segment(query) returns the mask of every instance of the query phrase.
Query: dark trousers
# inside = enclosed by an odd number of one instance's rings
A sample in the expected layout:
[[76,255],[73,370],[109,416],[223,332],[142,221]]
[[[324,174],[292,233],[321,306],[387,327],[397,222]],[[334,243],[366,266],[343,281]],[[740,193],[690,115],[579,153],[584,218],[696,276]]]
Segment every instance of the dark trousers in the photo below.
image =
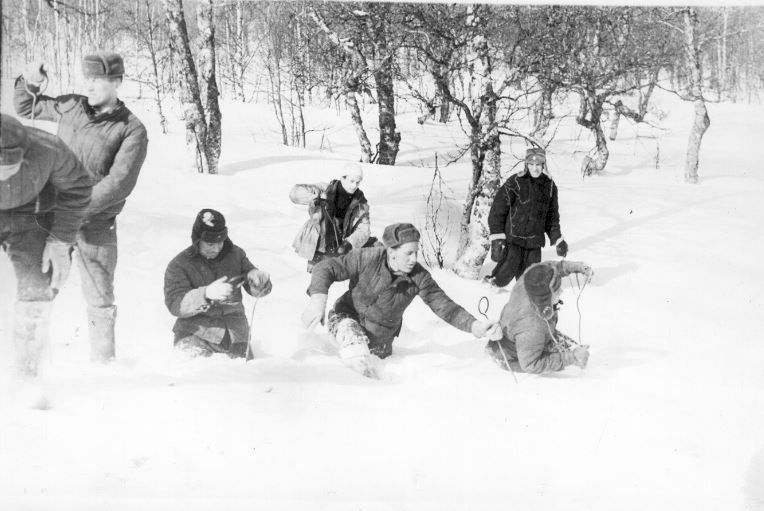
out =
[[98,219],[83,224],[77,236],[75,252],[77,256],[83,295],[88,306],[92,308],[106,308],[114,305],[114,280],[118,254],[117,249],[117,235],[115,218],[102,220]]
[[17,282],[17,301],[49,301],[53,299],[54,293],[50,286],[50,273],[43,274],[41,270],[42,255],[50,225],[50,217],[46,215],[32,215],[6,216],[0,215],[0,244],[9,257],[13,266]]
[[514,279],[518,279],[528,267],[533,264],[541,261],[541,248],[524,248],[511,243],[507,245],[507,252],[505,258],[497,264],[492,273],[494,280],[494,284],[499,287],[503,287],[507,285]]
[[227,330],[223,339],[219,344],[209,342],[195,335],[176,338],[174,342],[175,348],[186,352],[195,357],[208,357],[214,354],[219,353],[227,354],[230,358],[243,358],[246,356],[248,361],[253,358],[253,354],[247,348],[248,344],[245,342],[232,344]]

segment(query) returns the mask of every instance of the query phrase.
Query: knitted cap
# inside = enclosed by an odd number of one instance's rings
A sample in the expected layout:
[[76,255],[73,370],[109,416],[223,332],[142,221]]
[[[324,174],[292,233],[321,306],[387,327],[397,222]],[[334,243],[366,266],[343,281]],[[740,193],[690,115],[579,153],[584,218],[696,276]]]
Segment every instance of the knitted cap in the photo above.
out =
[[26,129],[17,119],[9,115],[4,114],[0,114],[0,165],[7,166],[15,165],[21,162],[28,143],[28,139]]
[[226,240],[228,236],[228,231],[226,225],[224,216],[219,212],[215,210],[205,208],[200,211],[197,216],[193,225],[191,238],[194,243],[200,240],[210,243],[215,243]]
[[537,305],[542,307],[551,304],[552,292],[553,289],[559,289],[561,282],[554,269],[544,264],[535,264],[528,269],[523,275],[526,291],[533,302]]
[[363,179],[364,175],[363,172],[363,168],[360,163],[356,162],[346,163],[342,168],[341,173],[341,177],[348,176],[358,177],[359,179]]
[[420,238],[420,233],[411,223],[396,223],[387,226],[384,230],[382,239],[383,243],[386,248],[394,248],[409,242],[419,242]]
[[97,52],[97,53],[86,55],[83,59],[82,65],[83,69],[83,73],[86,77],[103,78],[116,78],[124,76],[124,65],[122,57],[119,54],[111,52]]
[[541,163],[545,163],[546,159],[545,155],[545,151],[540,148],[532,147],[527,149],[526,153],[525,162]]

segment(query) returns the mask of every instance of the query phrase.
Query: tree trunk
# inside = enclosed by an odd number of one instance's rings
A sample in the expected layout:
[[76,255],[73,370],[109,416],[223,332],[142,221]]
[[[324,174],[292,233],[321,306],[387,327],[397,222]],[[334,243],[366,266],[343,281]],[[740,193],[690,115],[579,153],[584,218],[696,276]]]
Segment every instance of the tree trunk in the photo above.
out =
[[537,139],[543,139],[547,132],[553,115],[552,106],[552,97],[554,90],[553,86],[548,83],[541,83],[542,89],[541,95],[534,106],[533,114],[534,116],[534,127],[530,136]]
[[453,269],[456,274],[464,278],[477,279],[481,268],[489,249],[489,232],[487,220],[493,198],[499,186],[501,159],[501,151],[500,140],[496,123],[497,99],[493,86],[491,58],[487,41],[483,35],[484,22],[481,11],[486,7],[476,5],[471,7],[467,22],[470,28],[476,29],[468,47],[468,60],[473,63],[471,70],[471,83],[474,82],[472,90],[478,93],[472,100],[472,113],[479,126],[478,140],[473,140],[473,146],[477,145],[478,151],[473,153],[473,181],[464,204],[470,208],[469,223],[462,226],[461,250]]
[[154,81],[155,101],[157,105],[158,114],[160,119],[160,123],[163,135],[167,133],[167,119],[163,112],[162,101],[164,94],[164,88],[159,73],[159,67],[157,61],[156,46],[154,40],[155,28],[153,18],[154,3],[150,0],[144,0],[146,9],[146,17],[148,33],[147,41],[152,65],[152,69]]
[[346,85],[344,93],[347,107],[351,117],[351,121],[353,125],[361,147],[361,161],[368,163],[372,161],[373,157],[372,147],[364,128],[355,90],[351,87]]
[[685,54],[687,66],[689,70],[690,94],[693,102],[695,115],[688,142],[684,176],[687,183],[696,184],[698,180],[699,152],[703,136],[710,125],[710,118],[708,114],[702,91],[702,76],[701,59],[697,35],[698,21],[697,10],[691,7],[683,9]]
[[186,145],[188,149],[187,154],[194,160],[188,163],[188,167],[202,173],[208,172],[208,165],[206,144],[207,134],[207,128],[204,110],[201,102],[198,81],[195,64],[191,53],[183,8],[182,0],[164,0],[166,9],[171,41],[171,49],[177,55],[180,68],[180,98],[186,131]]
[[595,138],[595,146],[584,159],[582,166],[582,175],[587,176],[596,172],[602,171],[606,166],[609,156],[609,152],[605,135],[601,125],[601,118],[603,110],[603,99],[598,96],[592,90],[586,90],[580,92],[580,109],[576,120],[578,124],[590,130]]
[[378,163],[384,165],[395,165],[401,134],[396,129],[393,80],[392,57],[388,55],[374,74],[377,91],[379,122],[380,135]]
[[205,115],[207,122],[206,150],[208,173],[217,175],[222,139],[222,116],[218,102],[219,92],[216,76],[216,60],[215,37],[213,18],[213,0],[199,0],[197,15],[197,23],[201,41],[201,45],[198,56],[199,64],[199,75],[206,91],[205,108]]

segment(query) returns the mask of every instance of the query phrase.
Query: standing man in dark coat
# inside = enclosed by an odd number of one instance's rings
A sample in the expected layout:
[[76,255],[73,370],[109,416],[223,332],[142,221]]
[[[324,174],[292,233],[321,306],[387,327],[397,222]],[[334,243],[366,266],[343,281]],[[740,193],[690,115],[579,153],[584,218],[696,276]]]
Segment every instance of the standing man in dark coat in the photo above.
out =
[[568,247],[560,232],[560,219],[558,205],[558,188],[546,171],[545,151],[537,148],[527,149],[524,170],[509,177],[496,194],[489,213],[488,221],[491,244],[491,259],[497,264],[488,280],[498,287],[504,287],[514,279],[518,279],[530,265],[541,261],[541,249],[545,244],[545,234],[549,237],[551,244],[556,247],[557,254],[562,257],[567,256]]
[[412,224],[399,223],[386,226],[383,236],[384,247],[373,247],[354,250],[344,256],[324,260],[315,266],[308,292],[312,299],[302,315],[303,326],[310,329],[319,321],[323,322],[329,288],[333,283],[350,279],[349,290],[337,300],[328,315],[328,329],[338,344],[340,357],[349,366],[367,376],[376,377],[369,354],[384,358],[392,354],[392,342],[400,334],[403,313],[416,296],[421,297],[434,313],[454,327],[479,337],[501,335],[495,322],[479,320],[449,298],[434,280],[428,271],[417,262],[420,234]]
[[91,179],[76,157],[59,138],[36,128],[24,127],[17,119],[5,114],[0,114],[0,244],[11,260],[17,280],[16,300],[14,314],[14,333],[15,369],[20,377],[33,378],[37,375],[41,354],[48,342],[49,320],[52,300],[67,278],[71,263],[71,250],[90,199],[92,188]]
[[588,347],[575,344],[572,339],[557,330],[558,310],[561,303],[560,298],[563,277],[573,273],[582,273],[588,281],[593,275],[592,269],[582,262],[560,261],[544,261],[533,265],[525,271],[512,289],[509,301],[502,310],[500,321],[503,336],[501,340],[488,342],[486,350],[502,368],[520,372],[539,373],[559,371],[570,365],[585,367],[589,357]]
[[194,356],[209,356],[215,353],[225,353],[233,358],[248,356],[249,327],[242,302],[241,286],[252,296],[261,297],[270,293],[272,288],[269,274],[256,268],[249,260],[243,250],[231,242],[223,215],[216,210],[203,209],[198,214],[193,225],[191,237],[192,245],[176,256],[169,264],[166,270],[164,284],[165,303],[169,311],[178,318],[173,329],[175,336],[174,343],[177,348],[188,352]]
[[117,236],[116,217],[124,207],[126,199],[133,190],[146,155],[148,141],[146,130],[138,118],[119,100],[117,92],[125,72],[122,57],[114,53],[100,52],[83,58],[83,71],[86,81],[86,95],[69,94],[53,98],[40,94],[40,86],[47,78],[43,65],[35,64],[16,80],[14,102],[16,110],[21,116],[57,122],[59,136],[81,161],[95,183],[90,204],[85,213],[85,219],[77,236],[76,243],[83,294],[88,307],[88,328],[91,350],[91,360],[103,362],[113,359],[115,355],[115,340],[114,336],[116,312],[114,292],[114,281],[117,259]]

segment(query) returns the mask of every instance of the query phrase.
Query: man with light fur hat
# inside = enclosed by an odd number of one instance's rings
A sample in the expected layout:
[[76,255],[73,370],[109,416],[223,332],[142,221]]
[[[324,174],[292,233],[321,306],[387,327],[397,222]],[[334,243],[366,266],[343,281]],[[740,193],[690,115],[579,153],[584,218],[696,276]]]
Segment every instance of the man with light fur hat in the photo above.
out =
[[67,94],[52,98],[41,93],[48,79],[43,63],[33,63],[15,82],[14,105],[19,116],[58,122],[57,134],[79,159],[94,182],[92,198],[85,212],[85,218],[77,235],[75,246],[82,291],[87,307],[87,328],[90,344],[90,359],[95,362],[108,362],[116,356],[115,331],[117,308],[115,303],[114,284],[118,256],[116,218],[136,184],[147,150],[148,141],[146,129],[141,122],[117,96],[125,71],[122,56],[111,52],[97,52],[83,57],[84,94]]
[[339,179],[334,179],[328,183],[300,184],[294,185],[290,192],[290,198],[293,203],[308,206],[309,217],[294,240],[293,246],[298,255],[308,260],[308,273],[312,271],[314,265],[324,259],[346,254],[354,249],[372,245],[377,239],[370,236],[369,208],[368,201],[359,187],[363,179],[363,168],[359,162],[342,165]]
[[354,250],[340,257],[324,260],[315,266],[308,292],[311,298],[302,316],[302,324],[309,329],[319,322],[323,322],[329,288],[335,282],[349,280],[349,290],[338,299],[328,314],[328,328],[339,348],[339,355],[348,366],[369,377],[376,377],[372,355],[382,358],[392,355],[392,343],[401,331],[403,314],[415,297],[419,296],[437,316],[456,328],[479,337],[499,338],[500,332],[496,322],[479,320],[449,298],[424,267],[417,262],[420,234],[412,224],[396,223],[386,227],[383,236],[384,247],[373,247]]

